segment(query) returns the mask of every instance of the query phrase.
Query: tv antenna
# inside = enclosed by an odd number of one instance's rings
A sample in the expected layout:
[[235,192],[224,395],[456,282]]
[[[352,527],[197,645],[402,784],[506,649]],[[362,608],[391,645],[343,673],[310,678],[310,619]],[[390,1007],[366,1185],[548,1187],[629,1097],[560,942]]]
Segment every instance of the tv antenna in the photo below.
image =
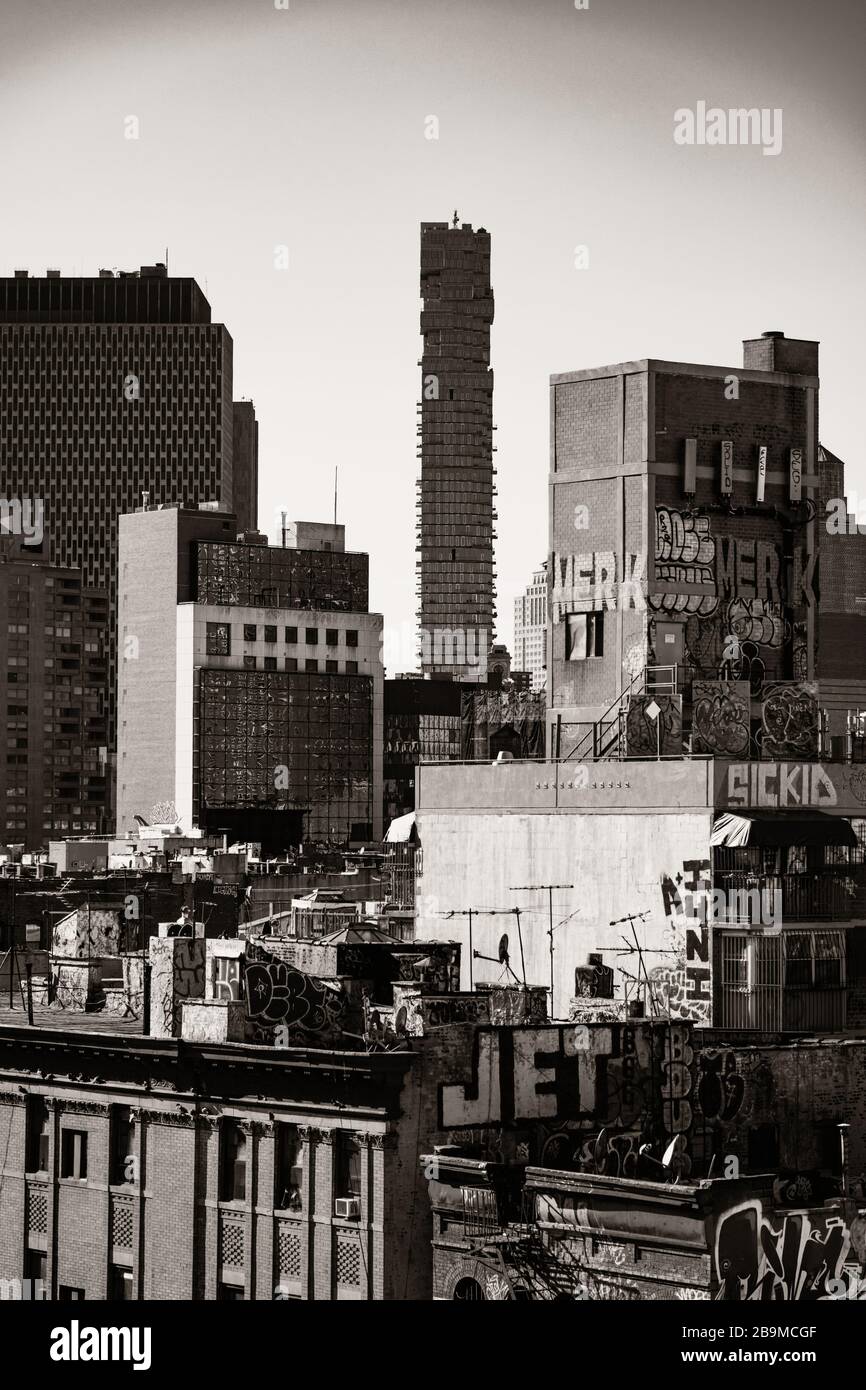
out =
[[490,957],[480,957],[480,953],[473,949],[473,918],[486,915],[494,916],[502,915],[502,911],[476,908],[457,909],[441,912],[438,915],[446,919],[451,919],[457,917],[466,917],[468,921],[469,951],[469,973],[470,993],[474,990],[473,958],[494,959]]
[[[623,976],[634,980],[638,989],[643,988],[645,1001],[649,1003],[650,1015],[658,1014],[658,1007],[646,967],[644,957],[644,949],[641,945],[636,930],[635,923],[643,920],[651,915],[648,910],[637,914],[631,913],[608,923],[612,926],[628,923],[633,937],[633,944],[624,936],[620,937],[624,944],[623,948],[616,949],[614,953],[620,956],[637,954],[638,960],[638,974],[634,977],[622,967],[618,967]],[[675,950],[659,950],[656,954],[668,954],[677,955]]]
[[572,913],[555,927],[553,921],[553,891],[560,889],[573,889],[575,884],[551,884],[513,886],[509,891],[548,892],[549,923],[547,933],[549,940],[550,983],[550,1004],[551,1018],[554,1014],[554,932],[578,914]]

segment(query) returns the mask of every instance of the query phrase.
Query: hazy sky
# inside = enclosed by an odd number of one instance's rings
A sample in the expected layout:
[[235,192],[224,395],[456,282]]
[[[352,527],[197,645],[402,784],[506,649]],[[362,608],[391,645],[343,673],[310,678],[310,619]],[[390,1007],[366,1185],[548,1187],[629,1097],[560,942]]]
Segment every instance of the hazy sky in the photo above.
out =
[[[254,399],[260,426],[260,525],[275,535],[282,506],[295,519],[329,518],[335,465],[340,468],[340,512],[350,548],[371,551],[372,603],[400,633],[414,626],[415,403],[419,393],[419,222],[459,217],[492,233],[494,409],[498,430],[500,636],[511,642],[513,601],[547,551],[548,374],[643,356],[739,365],[742,339],[769,329],[821,340],[822,440],[849,464],[849,485],[866,493],[861,446],[864,297],[864,47],[866,7],[861,0],[590,0],[586,11],[565,0],[294,0],[286,12],[268,0],[0,0],[0,266],[94,274],[99,266],[131,268],[170,256],[170,271],[197,277],[235,340],[235,395]],[[703,100],[712,106],[783,109],[783,148],[775,159],[755,147],[679,147],[673,142],[674,112]],[[274,247],[287,245],[289,270],[274,269]],[[129,114],[141,122],[138,141],[123,138]],[[577,245],[589,247],[589,268],[575,269]],[[439,140],[424,138],[430,114],[439,118]]]

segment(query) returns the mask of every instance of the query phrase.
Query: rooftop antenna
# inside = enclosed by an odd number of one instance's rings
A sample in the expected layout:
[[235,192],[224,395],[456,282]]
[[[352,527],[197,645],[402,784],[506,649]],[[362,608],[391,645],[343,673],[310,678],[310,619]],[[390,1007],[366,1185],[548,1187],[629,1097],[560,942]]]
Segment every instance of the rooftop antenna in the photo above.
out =
[[166,271],[168,274],[169,262],[169,250],[166,246],[165,253],[165,265]]
[[[644,958],[644,949],[640,943],[635,926],[635,922],[642,921],[651,914],[648,910],[643,912],[626,914],[623,918],[609,922],[611,926],[628,922],[635,944],[630,943],[625,936],[620,937],[624,944],[624,948],[616,950],[616,955],[638,955],[638,977],[632,976],[638,988],[643,987],[645,1001],[649,1003],[650,1016],[653,1016],[659,1012],[656,998],[648,974]],[[677,954],[673,950],[654,950],[653,954]],[[629,975],[620,966],[620,974]]]
[[453,216],[452,224],[455,229],[458,225],[458,213],[456,209],[455,210]]
[[[490,916],[513,915],[514,909],[505,910],[470,908],[443,911],[437,914],[446,919],[451,919],[457,917],[467,917],[468,921],[469,949],[469,974],[470,992],[474,992],[473,960],[477,958],[493,960],[493,957],[484,956],[478,951],[473,949],[473,918],[484,915]],[[514,974],[508,962],[508,937],[504,934],[499,943],[499,963],[504,964],[507,970]],[[515,980],[519,982],[518,977],[514,975]]]
[[334,525],[337,526],[337,509],[338,487],[338,466],[335,466],[334,495]]
[[284,509],[281,513],[281,544],[284,549],[286,546],[286,521],[287,513]]
[[[554,933],[555,929],[553,921],[553,890],[558,889],[571,889],[575,884],[543,884],[511,887],[511,891],[548,892],[549,922],[548,930],[549,944],[550,972],[550,1000],[551,1016],[554,1015],[553,1001],[554,997]],[[557,926],[562,926],[571,919],[567,918]]]

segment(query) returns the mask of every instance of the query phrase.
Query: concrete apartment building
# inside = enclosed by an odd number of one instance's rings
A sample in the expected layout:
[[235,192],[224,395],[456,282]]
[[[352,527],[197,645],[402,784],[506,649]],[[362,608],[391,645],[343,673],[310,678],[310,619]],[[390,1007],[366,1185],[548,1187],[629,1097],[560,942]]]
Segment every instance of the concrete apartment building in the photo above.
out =
[[495,634],[495,584],[493,543],[495,536],[492,399],[494,375],[490,367],[490,332],[494,311],[490,274],[490,235],[482,228],[475,230],[467,222],[458,226],[456,213],[454,223],[421,223],[421,330],[423,338],[418,428],[420,465],[417,532],[419,617],[422,673],[485,682],[487,677],[487,654]]
[[64,276],[50,269],[44,277],[31,277],[25,269],[0,279],[0,440],[6,497],[41,498],[44,508],[45,556],[57,565],[81,571],[83,587],[108,595],[108,747],[113,765],[116,731],[115,722],[118,516],[141,506],[143,496],[152,504],[193,506],[214,500],[237,515],[239,530],[256,526],[256,434],[251,404],[232,402],[232,340],[225,325],[211,323],[211,307],[193,278],[169,276],[163,264],[128,272],[100,271],[98,277]]
[[285,528],[284,546],[270,546],[261,534],[239,533],[236,519],[217,511],[172,509],[141,511],[121,518],[119,645],[123,656],[119,680],[118,830],[125,833],[158,802],[172,801],[182,828],[225,829],[235,838],[259,841],[277,851],[302,840],[365,841],[382,837],[382,615],[368,613],[368,556],[345,551],[344,527],[299,522]]
[[109,629],[106,593],[85,585],[81,570],[51,565],[22,547],[16,551],[5,540],[0,559],[0,609],[5,617],[0,627],[0,700],[6,715],[6,750],[0,764],[0,840],[32,852],[46,846],[51,838],[104,831],[108,811],[107,656]]
[[534,574],[523,595],[514,600],[514,666],[516,670],[530,672],[532,691],[539,691],[545,688],[546,676],[547,608],[548,588],[547,561]]

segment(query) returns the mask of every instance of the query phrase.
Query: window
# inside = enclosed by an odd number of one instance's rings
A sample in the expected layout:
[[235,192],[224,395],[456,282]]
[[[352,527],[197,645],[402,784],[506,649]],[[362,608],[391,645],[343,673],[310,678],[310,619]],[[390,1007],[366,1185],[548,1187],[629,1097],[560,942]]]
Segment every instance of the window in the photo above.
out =
[[828,989],[839,989],[846,984],[845,934],[843,930],[830,928],[823,930],[786,930],[783,935],[785,978],[785,988]]
[[218,1289],[218,1301],[244,1301],[244,1291],[243,1286],[220,1283]]
[[61,1132],[61,1177],[78,1181],[86,1181],[87,1175],[87,1132],[78,1130],[66,1129]]
[[208,622],[206,628],[206,654],[212,656],[227,656],[231,654],[230,625],[225,623]]
[[305,628],[305,639],[306,645],[318,645],[318,628]]
[[257,632],[256,624],[243,624],[243,633],[244,641],[250,642],[256,640]]
[[566,660],[577,661],[603,656],[603,613],[574,614],[567,617],[566,646]]
[[277,639],[277,627],[274,625],[264,625],[264,639],[265,643],[276,643]]
[[337,660],[326,660],[325,665],[325,670],[329,673],[337,673],[339,669],[339,664]]
[[61,1284],[59,1287],[58,1298],[59,1301],[85,1301],[85,1290],[81,1288]]
[[464,1277],[459,1280],[455,1286],[453,1298],[457,1301],[485,1301],[485,1295],[479,1282],[471,1277]]
[[335,1166],[334,1195],[338,1198],[359,1198],[361,1194],[361,1149],[358,1136],[350,1131],[337,1131],[335,1135]]
[[339,631],[335,629],[326,629],[326,645],[331,646],[338,646],[339,642]]
[[301,1142],[297,1125],[279,1124],[276,1130],[275,1174],[276,1178],[275,1207],[279,1209],[300,1210],[302,1205],[303,1170],[301,1156]]
[[134,1152],[135,1142],[135,1129],[130,1108],[125,1106],[113,1106],[111,1113],[111,1167],[110,1182],[115,1185],[134,1184],[138,1179],[136,1156]]
[[350,647],[358,647],[358,630],[346,630],[345,637],[346,645]]
[[264,659],[264,670],[277,670],[277,661],[275,657],[265,656]]
[[244,667],[248,669],[255,669],[257,665],[257,658],[253,655],[245,655],[243,658]]
[[134,1301],[132,1270],[123,1266],[114,1265],[110,1266],[108,1301]]
[[237,1121],[229,1120],[223,1123],[221,1134],[220,1177],[220,1201],[246,1201],[246,1159],[247,1137],[241,1125]]
[[28,1249],[25,1253],[24,1278],[31,1282],[31,1298],[36,1299],[45,1299],[47,1295],[47,1254],[42,1251]]
[[296,644],[298,640],[298,628],[295,626],[287,626],[285,629],[285,642],[288,644]]
[[285,657],[285,667],[286,671],[295,672],[298,670],[298,659],[295,657]]
[[305,672],[318,672],[319,668],[319,662],[314,659],[306,659],[304,665]]
[[45,1098],[33,1096],[28,1099],[26,1119],[27,1128],[26,1135],[26,1156],[25,1163],[27,1172],[48,1172],[49,1152],[49,1113]]
[[347,660],[345,664],[345,674],[358,674],[358,661]]

